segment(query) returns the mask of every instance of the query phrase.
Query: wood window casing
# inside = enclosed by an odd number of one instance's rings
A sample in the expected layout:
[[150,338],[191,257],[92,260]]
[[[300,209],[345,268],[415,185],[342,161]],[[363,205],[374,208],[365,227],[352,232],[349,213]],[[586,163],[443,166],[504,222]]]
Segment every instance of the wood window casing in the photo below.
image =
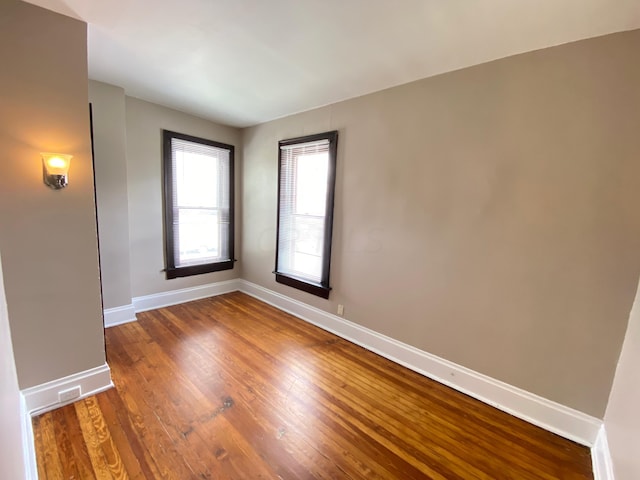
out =
[[[170,279],[231,269],[234,268],[234,146],[172,131],[163,130],[164,210],[165,256],[166,278]],[[179,205],[178,181],[176,172],[177,152],[179,147],[206,157],[209,150],[213,162],[217,161],[217,171],[221,172],[212,181],[217,183],[209,185],[216,191],[215,205],[196,205],[192,207]],[[201,212],[215,214],[217,230],[207,231],[201,240],[203,246],[216,245],[218,254],[206,258],[206,251],[202,259],[184,260],[181,244],[180,232],[181,212],[189,210],[195,213]],[[193,244],[194,234],[190,236]],[[207,230],[203,226],[200,230]],[[202,192],[207,195],[206,189]],[[218,237],[212,242],[214,236]]]
[[[278,201],[275,278],[277,282],[328,299],[330,291],[330,270],[335,192],[336,164],[338,131],[323,133],[279,141],[278,188]],[[300,178],[300,160],[316,156],[319,160],[317,166],[323,171],[319,178],[321,183],[315,183],[318,193],[301,192],[299,188]],[[303,268],[292,266],[299,245],[303,243],[300,238],[302,234],[307,236],[307,244],[315,242],[317,249],[316,254],[306,254],[319,258],[314,260],[315,267]],[[324,206],[321,213],[312,213],[296,211],[302,194],[313,196],[308,203]],[[296,222],[300,223],[307,222],[307,231],[302,233],[304,227],[298,227]],[[313,234],[314,226],[319,231],[321,226],[321,233]],[[307,174],[307,187],[311,183]],[[323,162],[326,155],[326,167]]]

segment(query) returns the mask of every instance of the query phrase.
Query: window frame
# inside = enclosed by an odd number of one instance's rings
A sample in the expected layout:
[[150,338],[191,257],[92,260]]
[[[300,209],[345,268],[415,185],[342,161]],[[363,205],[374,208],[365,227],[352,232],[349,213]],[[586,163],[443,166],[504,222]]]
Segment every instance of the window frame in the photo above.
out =
[[[276,282],[298,289],[323,298],[328,299],[331,290],[330,281],[330,272],[334,213],[338,130],[278,141],[278,180],[277,203],[276,250],[275,268],[274,272]],[[281,197],[283,165],[282,157],[283,147],[313,142],[322,140],[328,140],[329,163],[328,167],[326,205],[324,227],[324,237],[322,259],[322,270],[321,281],[318,283],[305,278],[278,271],[280,252]]]
[[[233,269],[235,261],[234,247],[235,241],[235,179],[234,172],[235,156],[235,146],[203,138],[163,129],[162,134],[163,151],[162,152],[164,181],[163,186],[164,226],[164,235],[165,271],[167,280],[182,277]],[[176,247],[173,228],[174,220],[174,209],[173,200],[174,196],[173,159],[172,139],[177,139],[227,150],[229,151],[229,217],[228,246],[229,260],[193,265],[181,266],[175,266],[175,251]]]

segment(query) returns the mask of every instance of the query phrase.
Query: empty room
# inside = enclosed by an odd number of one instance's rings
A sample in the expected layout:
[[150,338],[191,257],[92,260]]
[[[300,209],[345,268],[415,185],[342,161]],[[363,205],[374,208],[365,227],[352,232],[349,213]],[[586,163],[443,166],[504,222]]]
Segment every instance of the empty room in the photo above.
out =
[[540,0],[471,2],[435,0],[111,0],[0,0],[0,142],[5,181],[0,189],[0,479],[562,479],[635,480],[640,478],[640,385],[636,368],[640,359],[640,79],[640,4],[635,0]]

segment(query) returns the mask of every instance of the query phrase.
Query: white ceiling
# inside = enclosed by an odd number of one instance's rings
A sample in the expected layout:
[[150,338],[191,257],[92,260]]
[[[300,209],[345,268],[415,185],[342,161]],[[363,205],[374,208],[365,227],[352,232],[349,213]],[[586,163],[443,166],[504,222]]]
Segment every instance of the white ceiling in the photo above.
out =
[[247,126],[423,78],[515,54],[618,31],[640,28],[640,0],[27,0],[31,3],[86,21],[89,25],[89,78],[123,87],[128,95],[164,105],[229,125]]

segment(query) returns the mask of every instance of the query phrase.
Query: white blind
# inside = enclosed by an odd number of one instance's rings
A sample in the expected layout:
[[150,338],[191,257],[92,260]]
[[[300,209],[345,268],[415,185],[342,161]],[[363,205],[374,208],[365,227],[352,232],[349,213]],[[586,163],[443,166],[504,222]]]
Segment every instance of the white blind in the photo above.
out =
[[230,153],[228,149],[193,142],[176,138],[171,138],[173,193],[173,218],[174,256],[175,268],[230,260],[228,240],[229,236],[230,220],[229,178],[230,172]]
[[280,200],[278,242],[278,273],[297,277],[317,283],[321,282],[322,276],[328,180],[329,166],[329,140],[322,140],[314,142],[282,146],[280,157]]

